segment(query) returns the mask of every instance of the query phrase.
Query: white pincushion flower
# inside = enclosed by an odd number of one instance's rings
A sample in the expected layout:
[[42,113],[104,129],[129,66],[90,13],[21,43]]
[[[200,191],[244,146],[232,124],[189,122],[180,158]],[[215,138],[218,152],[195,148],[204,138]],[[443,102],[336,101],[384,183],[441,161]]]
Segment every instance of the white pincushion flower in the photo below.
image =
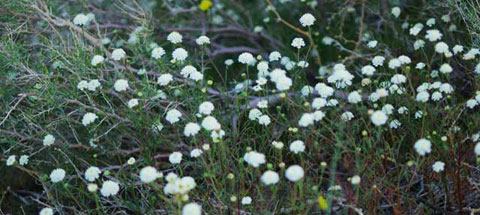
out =
[[96,55],[92,58],[91,63],[92,66],[97,66],[99,64],[103,63],[105,59],[103,56],[99,55]]
[[245,154],[243,158],[244,158],[245,162],[247,162],[247,163],[255,168],[258,168],[260,165],[265,163],[266,162],[265,157],[265,155],[261,153],[259,153],[255,151],[250,151]]
[[261,177],[261,182],[265,184],[266,185],[270,185],[275,184],[279,182],[279,177],[278,173],[270,170],[268,170],[264,172]]
[[212,103],[208,101],[204,102],[199,105],[199,113],[206,115],[210,115],[214,109],[214,107],[213,103]]
[[448,83],[444,83],[440,86],[439,91],[447,94],[448,94],[452,93],[454,90],[452,86]]
[[298,66],[302,68],[307,68],[309,65],[309,63],[305,61],[301,61],[297,63],[297,67]]
[[401,10],[399,7],[393,7],[391,10],[392,15],[397,18],[400,16]]
[[85,171],[84,175],[86,180],[90,182],[92,182],[99,178],[101,173],[101,171],[98,167],[92,166]]
[[346,111],[348,112],[344,112],[341,116],[341,119],[345,121],[349,121],[354,118],[354,116],[352,112]]
[[[354,76],[346,70],[344,68],[335,66],[333,72],[327,79],[328,82],[331,83],[335,83],[335,86],[338,88],[344,88],[351,85],[353,80]],[[335,69],[335,68],[339,68],[337,69]]]
[[319,121],[323,119],[325,117],[325,113],[321,111],[316,111],[312,114],[314,115],[314,119],[315,121]]
[[257,64],[257,70],[258,70],[260,75],[258,76],[262,77],[266,77],[268,73],[269,67],[269,65],[267,61],[261,61],[261,62]]
[[188,52],[184,49],[182,48],[178,48],[176,49],[172,52],[172,56],[174,60],[180,61],[184,61],[188,56]]
[[159,84],[162,86],[166,86],[167,85],[172,81],[173,81],[173,76],[171,74],[165,73],[167,74],[163,74],[158,77],[157,82]]
[[339,103],[338,100],[334,99],[330,99],[329,101],[328,99],[327,106],[332,107],[336,107],[338,104]]
[[422,31],[424,26],[422,23],[419,23],[415,24],[412,28],[411,27],[409,31],[410,35],[415,36],[416,36],[420,33],[421,29]]
[[452,50],[453,50],[453,53],[456,54],[462,52],[463,52],[464,48],[462,45],[455,45]]
[[436,21],[434,18],[431,18],[427,20],[426,25],[430,27],[434,25],[435,25]]
[[113,60],[117,60],[117,61],[121,60],[121,59],[126,57],[126,52],[122,49],[121,48],[113,50],[112,55],[111,53],[111,57]]
[[443,35],[440,31],[436,29],[431,29],[433,30],[427,30],[427,34],[426,34],[425,38],[432,42],[436,41],[441,39]]
[[418,41],[417,39],[414,43],[414,49],[417,50],[423,48],[425,44],[425,41],[424,41],[420,39]]
[[322,43],[326,45],[332,45],[334,41],[334,39],[328,36],[326,36],[322,38]]
[[471,109],[475,108],[478,104],[478,101],[474,99],[469,99],[468,101],[467,99],[466,106],[467,107]]
[[442,64],[439,70],[441,73],[446,74],[450,73],[454,70],[453,69],[449,64],[445,63],[443,64]]
[[88,82],[84,80],[81,80],[77,85],[77,89],[82,90],[82,91],[86,89],[87,87],[88,89]]
[[438,53],[443,54],[449,52],[449,46],[444,42],[440,42],[436,44],[435,47],[435,51]]
[[90,80],[88,83],[87,88],[88,90],[93,92],[96,91],[97,88],[101,87],[101,84],[98,79],[92,79],[94,80]]
[[183,155],[179,152],[174,152],[170,154],[169,157],[169,162],[173,164],[179,164],[181,162],[182,158]]
[[84,26],[88,24],[90,20],[91,19],[87,16],[81,13],[77,15],[76,15],[73,20],[73,24],[75,25]]
[[368,76],[372,76],[376,70],[375,67],[371,66],[372,65],[368,65],[363,67],[362,66],[361,72],[362,70],[362,74]]
[[417,63],[415,68],[420,70],[425,68],[426,64],[422,62],[418,63]]
[[433,92],[431,97],[433,101],[438,101],[443,98],[443,96],[439,91],[435,91],[434,94]]
[[390,60],[388,64],[388,67],[391,69],[395,69],[401,67],[402,63],[399,59],[395,58],[394,58]]
[[423,138],[416,141],[414,147],[416,151],[419,155],[423,156],[431,152],[431,142],[428,140]]
[[266,126],[270,124],[271,122],[271,120],[269,116],[267,115],[262,115],[262,116],[258,118],[259,123],[260,125],[264,125]]
[[129,87],[128,81],[124,79],[120,79],[115,82],[114,87],[115,91],[119,92],[126,91]]
[[184,206],[183,205],[182,211],[182,215],[201,215],[202,211],[202,209],[200,205],[196,203],[189,203]]
[[172,109],[167,112],[166,117],[165,117],[167,121],[168,121],[172,124],[173,124],[179,121],[181,116],[182,116],[182,113],[176,109]]
[[304,142],[300,140],[295,140],[297,141],[294,141],[290,144],[289,149],[292,152],[296,154],[301,153],[299,152],[304,152],[305,148],[306,148]]
[[406,76],[405,76],[401,74],[395,74],[391,79],[390,81],[391,83],[400,85],[401,84],[406,83]]
[[433,172],[434,171],[438,173],[443,171],[445,166],[445,163],[440,161],[438,161],[436,162],[432,165]]
[[138,99],[130,99],[127,103],[128,107],[131,108],[132,108],[138,105],[139,104]]
[[196,158],[202,155],[203,153],[204,152],[200,149],[193,149],[190,153],[190,157],[195,158]]
[[55,141],[55,137],[53,135],[49,134],[48,134],[44,137],[43,141],[43,145],[45,146],[49,146],[52,145]]
[[208,131],[216,130],[220,130],[221,129],[221,125],[220,124],[217,120],[217,119],[211,116],[206,116],[202,121],[201,126]]
[[388,115],[392,114],[394,109],[394,107],[392,105],[388,104],[384,105],[382,108],[382,112],[383,112]]
[[228,60],[224,60],[226,61],[224,62],[226,66],[229,66],[233,64],[235,62],[231,59],[226,59]]
[[189,124],[188,122],[184,129],[184,135],[188,137],[193,136],[195,136],[200,130],[200,126],[196,123],[190,122]]
[[119,191],[120,188],[119,187],[118,183],[115,182],[110,180],[108,180],[104,182],[100,191],[103,196],[106,197],[112,196],[116,195]]
[[298,165],[293,165],[289,167],[288,167],[285,172],[285,175],[287,179],[293,182],[295,182],[303,178],[304,176],[304,171],[302,167]]
[[39,213],[39,215],[53,215],[54,213],[53,209],[51,208],[43,208]]
[[315,116],[311,113],[304,113],[300,119],[299,122],[298,121],[300,127],[309,127],[307,126],[312,125],[314,124]]
[[281,54],[277,51],[272,51],[274,52],[271,52],[269,56],[269,60],[270,62],[274,61],[278,61],[281,57]]
[[25,155],[22,155],[19,160],[19,164],[23,166],[28,164],[29,160],[29,156]]
[[206,36],[203,35],[201,36],[196,39],[196,43],[199,45],[210,44],[210,39]]
[[319,109],[326,106],[327,103],[326,99],[322,98],[315,98],[312,103],[312,107],[315,109]]
[[92,123],[97,119],[98,119],[98,116],[94,113],[89,112],[85,114],[84,115],[82,120],[82,124],[85,126],[87,126]]
[[258,107],[264,109],[264,108],[268,108],[268,100],[262,100],[258,102],[257,105]]
[[65,170],[64,170],[60,168],[56,168],[58,169],[54,169],[51,173],[50,176],[51,182],[55,183],[59,182],[63,180],[66,174]]
[[350,93],[347,98],[349,103],[356,104],[362,101],[362,97],[358,91],[354,91]]
[[370,118],[372,122],[375,126],[379,126],[383,125],[387,122],[388,118],[387,114],[386,114],[382,111],[375,111],[371,116]]
[[200,72],[195,72],[190,75],[190,79],[194,81],[198,81],[203,80],[203,74]]
[[273,141],[272,144],[276,149],[282,149],[284,147],[284,143],[279,141]]
[[180,73],[184,78],[188,78],[194,73],[198,72],[198,71],[194,66],[188,65],[184,67],[183,67]]
[[289,90],[292,85],[292,80],[289,78],[285,76],[280,78],[279,78],[277,82],[276,81],[276,86],[277,90],[282,91],[284,91]]
[[316,20],[316,18],[311,14],[309,13],[307,13],[302,16],[301,17],[299,21],[300,21],[300,22],[303,27],[308,27],[313,25]]
[[374,40],[373,41],[369,41],[367,44],[368,47],[371,48],[375,48],[377,46],[378,42],[379,41]]
[[154,181],[158,178],[159,174],[159,173],[155,168],[151,166],[148,166],[141,169],[139,174],[140,176],[141,181],[144,183],[149,183]]
[[385,57],[381,56],[375,56],[372,60],[372,65],[376,67],[381,66],[384,64]]
[[398,57],[399,62],[400,61],[402,65],[405,64],[410,64],[411,62],[411,60],[408,56],[402,55]]
[[392,129],[396,129],[400,127],[402,125],[400,121],[395,119],[396,120],[392,120],[389,125],[390,128]]
[[250,65],[254,65],[256,61],[252,54],[247,52],[243,52],[245,53],[240,54],[238,58],[238,61],[243,64]]
[[97,192],[98,188],[98,185],[94,183],[89,183],[87,186],[87,190],[90,192],[94,193]]
[[14,155],[12,155],[8,157],[6,161],[6,165],[8,166],[12,166],[16,161],[16,156]]
[[294,38],[292,41],[291,46],[295,48],[299,49],[305,46],[305,43],[303,39],[301,38]]
[[151,52],[151,57],[158,60],[159,59],[163,56],[164,56],[166,52],[165,51],[162,47],[158,47],[154,48]]
[[478,156],[480,156],[480,143],[477,143],[474,148],[474,153]]
[[183,38],[181,34],[175,31],[173,32],[172,32],[167,36],[167,40],[174,44],[176,44],[181,43]]
[[241,201],[241,204],[244,205],[250,205],[252,201],[252,198],[248,196],[244,197],[243,197]]
[[334,89],[331,87],[323,83],[319,83],[315,85],[315,89],[321,97],[326,98],[327,98],[333,95],[334,93]]
[[419,92],[416,97],[416,100],[420,102],[424,102],[423,103],[428,101],[430,96],[430,94],[426,91],[421,91],[423,92]]

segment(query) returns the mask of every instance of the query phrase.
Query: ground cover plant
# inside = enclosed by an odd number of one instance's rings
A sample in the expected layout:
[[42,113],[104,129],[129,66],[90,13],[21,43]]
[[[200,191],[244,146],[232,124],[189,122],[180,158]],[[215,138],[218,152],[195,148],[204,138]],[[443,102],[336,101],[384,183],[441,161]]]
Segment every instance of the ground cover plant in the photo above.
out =
[[0,4],[0,214],[179,214],[186,215],[209,214],[474,214],[480,212],[480,190],[479,167],[480,145],[479,114],[480,92],[478,86],[480,72],[478,39],[479,3],[475,0],[394,0],[390,1],[372,0],[181,0],[68,0],[2,0]]

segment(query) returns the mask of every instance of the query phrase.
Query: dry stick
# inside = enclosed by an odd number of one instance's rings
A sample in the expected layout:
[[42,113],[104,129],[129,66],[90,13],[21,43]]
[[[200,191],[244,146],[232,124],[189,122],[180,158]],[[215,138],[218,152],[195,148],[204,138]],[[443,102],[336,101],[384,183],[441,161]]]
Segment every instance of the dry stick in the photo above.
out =
[[269,4],[271,8],[273,13],[276,15],[277,19],[288,27],[297,32],[307,37],[312,47],[316,52],[315,59],[316,57],[316,62],[320,67],[321,65],[321,59],[318,51],[318,47],[315,43],[310,33],[306,31],[304,31],[296,27],[285,20],[283,19],[274,6],[271,2],[271,0],[266,0],[268,4]]
[[19,99],[14,105],[7,113],[3,120],[0,123],[0,125],[1,127],[10,115],[16,108],[23,99],[27,97],[28,94],[18,94],[22,96]]

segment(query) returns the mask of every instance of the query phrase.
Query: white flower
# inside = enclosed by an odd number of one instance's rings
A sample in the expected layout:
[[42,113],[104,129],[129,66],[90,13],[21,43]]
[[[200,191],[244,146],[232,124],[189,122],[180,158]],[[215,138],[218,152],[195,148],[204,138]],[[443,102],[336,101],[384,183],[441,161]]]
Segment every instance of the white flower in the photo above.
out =
[[424,64],[426,63],[421,62],[416,64],[416,69],[420,69],[418,70],[424,69],[426,65]]
[[456,54],[462,52],[463,52],[464,48],[462,45],[455,45],[452,50],[453,50],[454,54]]
[[432,42],[436,41],[441,39],[443,35],[439,30],[435,29],[431,30],[427,30],[427,34],[426,34],[425,38]]
[[316,111],[313,113],[315,122],[316,121],[319,121],[323,119],[325,117],[325,113],[321,111],[317,110],[319,111]]
[[264,108],[268,108],[268,100],[262,100],[258,102],[257,105],[258,107],[264,109]]
[[203,80],[203,74],[200,72],[195,72],[190,75],[190,79],[195,80],[193,81],[198,81]]
[[208,101],[204,102],[199,105],[199,113],[206,115],[210,115],[214,109],[214,107],[213,103],[212,103]]
[[415,114],[415,119],[419,119],[423,117],[423,112],[421,111],[417,111]]
[[416,141],[414,147],[416,151],[419,155],[423,156],[431,152],[431,142],[428,140],[423,138]]
[[51,208],[43,208],[39,213],[39,215],[53,215],[54,213],[53,209]]
[[427,102],[429,99],[430,95],[427,91],[423,91],[419,93],[418,93],[416,97],[416,100],[420,102]]
[[270,53],[269,57],[269,61],[277,61],[281,58],[281,54],[277,51],[274,51]]
[[440,42],[436,44],[435,47],[435,51],[438,53],[443,54],[449,52],[449,46],[444,42]]
[[448,94],[452,93],[454,90],[452,86],[448,83],[444,83],[440,86],[439,91],[447,94]]
[[90,80],[88,83],[87,88],[88,90],[93,92],[96,91],[97,88],[101,87],[101,84],[98,79],[92,79],[94,80]]
[[371,66],[372,65],[368,65],[363,67],[362,66],[361,72],[362,70],[362,74],[368,76],[372,76],[376,70],[375,67]]
[[73,24],[75,25],[84,26],[88,24],[90,20],[89,17],[81,13],[77,15],[76,15],[73,20]]
[[474,153],[478,156],[480,156],[480,143],[477,143],[474,148]]
[[402,55],[398,57],[398,59],[401,63],[402,64],[410,64],[411,62],[411,60],[408,56]]
[[370,118],[373,124],[377,126],[379,126],[383,125],[387,122],[388,118],[388,116],[382,111],[375,111],[371,116]]
[[91,63],[92,66],[97,66],[99,64],[103,63],[105,59],[103,56],[99,55],[96,55],[92,58]]
[[292,41],[291,46],[298,49],[303,48],[301,47],[305,46],[305,43],[303,39],[301,38],[294,38]]
[[166,86],[167,85],[172,81],[173,81],[173,76],[171,74],[165,73],[167,74],[163,74],[158,77],[157,82],[159,84],[162,86]]
[[361,180],[360,176],[356,175],[351,178],[351,183],[352,185],[356,185],[360,183],[361,181]]
[[97,192],[98,188],[98,185],[93,183],[89,183],[87,186],[87,190],[90,192],[94,193]]
[[169,162],[173,164],[179,164],[181,162],[182,158],[183,155],[179,152],[174,152],[170,154],[169,157]]
[[466,106],[471,109],[472,109],[476,106],[478,105],[478,101],[474,99],[469,99],[468,101],[467,99]]
[[266,126],[270,124],[271,122],[271,120],[269,116],[267,115],[262,115],[262,116],[258,118],[259,122],[260,125],[264,125]]
[[151,166],[148,166],[141,169],[139,174],[140,176],[141,181],[144,183],[149,183],[154,181],[158,178],[159,174],[159,173],[155,168]]
[[261,179],[262,183],[264,183],[266,185],[270,185],[278,183],[279,179],[279,177],[278,173],[270,170],[267,170],[262,174]]
[[434,25],[435,25],[436,22],[434,18],[431,18],[427,20],[426,25],[430,27]]
[[84,80],[81,80],[77,85],[77,89],[84,91],[83,90],[87,88],[88,88],[88,82]]
[[6,163],[7,166],[12,166],[16,161],[16,156],[14,155],[12,155],[8,157]]
[[228,60],[224,60],[226,61],[224,62],[226,66],[229,66],[233,64],[235,62],[231,59],[226,59]]
[[302,26],[305,27],[312,26],[316,20],[316,19],[312,14],[308,13],[307,13],[302,16],[301,16],[300,20],[299,20]]
[[167,36],[167,40],[174,44],[176,44],[181,43],[183,38],[181,34],[175,31],[173,32],[172,32]]
[[182,211],[182,215],[201,215],[201,213],[202,209],[200,205],[196,203],[189,203],[184,206],[183,205]]
[[113,60],[117,60],[117,61],[121,60],[121,59],[126,57],[126,52],[122,49],[121,48],[113,50],[112,55],[111,53],[111,57]]
[[252,54],[247,52],[243,52],[245,53],[240,54],[238,58],[238,61],[243,64],[252,65],[254,65],[256,61]]
[[375,56],[372,60],[372,65],[376,67],[381,66],[384,64],[385,57],[381,56]]
[[84,175],[86,180],[90,182],[92,182],[99,178],[101,171],[98,167],[92,166],[85,171]]
[[432,165],[433,172],[434,171],[438,173],[443,171],[445,166],[445,163],[440,161],[438,161],[436,162]]
[[394,58],[390,60],[388,64],[388,67],[391,69],[395,69],[399,67],[401,67],[402,63],[399,59],[395,58]]
[[424,47],[425,43],[426,42],[420,39],[418,41],[417,39],[414,43],[414,49],[417,50]]
[[283,142],[277,141],[273,141],[272,144],[276,149],[282,149],[284,146]]
[[204,152],[200,149],[193,149],[190,153],[190,157],[195,158],[196,158],[202,155],[203,153]]
[[265,163],[266,162],[265,157],[265,155],[261,153],[259,153],[255,151],[250,151],[245,154],[243,158],[247,163],[255,168],[258,168],[260,165]]
[[391,10],[392,15],[396,17],[397,18],[398,18],[401,12],[401,9],[398,7],[393,7]]
[[180,73],[184,78],[188,78],[194,73],[198,72],[198,71],[194,66],[188,65],[184,67],[183,67]]
[[174,60],[182,61],[186,59],[188,56],[188,52],[184,49],[182,48],[178,48],[176,49],[172,52],[172,56]]
[[85,126],[86,126],[92,123],[97,119],[98,119],[98,116],[94,113],[89,112],[85,114],[84,115],[82,120],[82,124]]
[[161,47],[158,47],[154,48],[151,52],[151,57],[158,60],[159,59],[164,55],[165,55],[165,50]]
[[369,41],[367,44],[368,47],[371,48],[375,48],[377,46],[378,42],[379,41],[374,40],[373,41]]
[[394,107],[392,105],[388,104],[384,105],[382,108],[382,112],[383,112],[388,115],[392,114],[394,109]]
[[332,75],[330,75],[327,79],[328,82],[331,83],[335,83],[336,87],[339,88],[344,88],[351,85],[353,80],[354,76],[342,67],[339,67],[335,66]]
[[354,91],[350,93],[347,98],[349,103],[356,104],[362,101],[362,97],[358,91]]
[[172,124],[173,124],[179,121],[181,116],[182,116],[182,113],[176,109],[172,109],[167,112],[166,117],[165,117],[167,121],[168,121]]
[[116,195],[119,191],[120,188],[119,187],[118,183],[115,182],[110,180],[108,180],[104,182],[100,191],[103,196],[106,197],[112,196]]
[[423,28],[424,27],[422,23],[419,23],[415,24],[412,28],[411,27],[409,31],[410,35],[415,36],[417,36]]
[[56,168],[58,169],[54,169],[51,173],[50,176],[51,182],[55,183],[59,182],[63,180],[66,174],[65,170],[64,170],[60,168]]
[[391,78],[390,82],[394,84],[401,84],[406,83],[406,76],[405,76],[401,74],[396,74]]
[[201,126],[207,130],[208,131],[216,130],[220,130],[221,129],[221,125],[220,124],[217,120],[217,119],[211,116],[206,116],[202,121]]
[[201,36],[196,39],[196,43],[199,45],[210,44],[210,39],[206,36],[203,35]]
[[396,120],[392,120],[389,125],[390,128],[395,129],[400,127],[401,126],[401,122],[400,121],[395,119]]
[[297,67],[298,66],[302,68],[307,68],[309,65],[309,63],[305,61],[301,61],[297,63]]
[[315,98],[312,103],[312,107],[315,109],[319,109],[326,106],[327,103],[326,99],[322,98]]
[[433,101],[438,101],[443,98],[443,96],[439,91],[435,91],[432,95],[431,97]]
[[304,171],[302,167],[298,165],[293,165],[289,167],[288,167],[285,172],[285,175],[287,179],[293,182],[295,182],[303,178],[304,176]]
[[184,129],[184,135],[188,137],[193,136],[195,136],[200,130],[200,126],[196,123],[190,122],[189,124],[188,122]]
[[311,113],[304,113],[300,119],[299,122],[298,121],[300,127],[308,127],[309,125],[313,125],[314,123],[315,118],[313,114]]
[[132,108],[138,105],[139,104],[138,99],[132,99],[128,101],[127,104],[129,108]]
[[48,134],[44,137],[43,141],[43,145],[45,146],[49,146],[52,145],[55,141],[55,137],[53,135],[49,134]]
[[130,157],[127,161],[128,166],[129,165],[131,165],[135,164],[136,161],[134,157]]
[[126,91],[129,87],[128,81],[124,79],[120,79],[115,82],[114,87],[115,91],[119,92]]
[[344,112],[341,116],[341,119],[345,121],[349,121],[354,118],[354,116],[352,112],[346,111],[348,112]]
[[276,82],[276,86],[277,90],[281,91],[285,91],[289,89],[292,85],[292,80],[289,78],[285,76],[283,77],[282,77]]
[[29,156],[25,155],[22,155],[19,160],[19,164],[23,166],[28,164],[29,160]]
[[440,69],[439,69],[441,73],[446,74],[450,73],[454,70],[453,69],[449,64],[445,63],[441,65]]
[[301,152],[304,152],[305,148],[306,148],[304,142],[300,140],[297,140],[293,141],[290,145],[289,150],[294,153],[297,154]]

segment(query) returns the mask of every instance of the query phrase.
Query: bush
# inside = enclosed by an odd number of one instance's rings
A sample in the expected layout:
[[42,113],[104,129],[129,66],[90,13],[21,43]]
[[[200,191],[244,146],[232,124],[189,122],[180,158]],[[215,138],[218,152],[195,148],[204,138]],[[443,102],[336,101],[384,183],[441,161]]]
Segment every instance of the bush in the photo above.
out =
[[5,0],[0,3],[1,36],[0,41],[0,89],[1,109],[0,132],[1,164],[0,203],[3,213],[18,214],[307,214],[472,214],[478,211],[478,158],[480,151],[478,74],[480,70],[477,58],[480,52],[476,45],[476,19],[473,1],[343,1],[329,0],[307,1],[223,1],[153,1],[89,0],[85,1]]

